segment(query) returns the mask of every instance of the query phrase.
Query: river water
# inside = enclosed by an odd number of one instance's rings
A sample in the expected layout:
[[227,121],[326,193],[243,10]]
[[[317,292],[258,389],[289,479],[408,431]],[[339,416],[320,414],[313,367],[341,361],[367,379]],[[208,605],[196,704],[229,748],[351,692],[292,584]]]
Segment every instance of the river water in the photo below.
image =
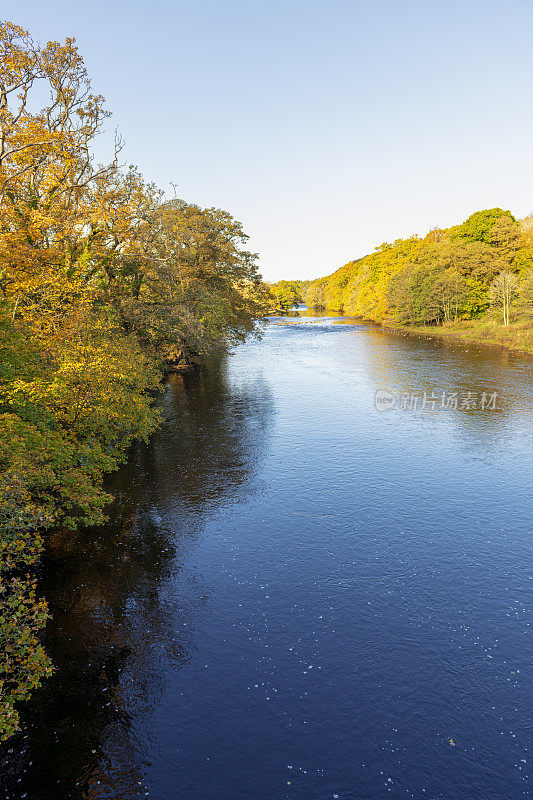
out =
[[[383,797],[428,800],[515,800],[529,796],[531,617],[532,359],[496,349],[391,332],[356,320],[299,316],[269,320],[262,340],[249,340],[226,358],[206,365],[198,375],[171,378],[160,400],[166,423],[148,446],[138,446],[111,484],[117,498],[105,528],[54,536],[41,583],[54,617],[47,628],[47,648],[59,670],[24,710],[24,734],[8,744],[3,786],[6,799],[101,798],[171,800],[378,800]],[[375,409],[375,393],[389,391],[394,406],[387,412]]]

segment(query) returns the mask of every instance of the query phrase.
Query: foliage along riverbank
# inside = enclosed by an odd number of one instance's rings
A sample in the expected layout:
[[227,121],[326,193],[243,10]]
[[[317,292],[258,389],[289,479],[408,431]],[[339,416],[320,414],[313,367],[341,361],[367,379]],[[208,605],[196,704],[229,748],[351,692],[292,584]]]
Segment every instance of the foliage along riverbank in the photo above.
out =
[[[117,468],[133,439],[146,439],[159,422],[152,400],[167,367],[241,340],[255,329],[256,320],[265,312],[267,291],[259,279],[255,255],[245,249],[247,237],[239,223],[223,210],[201,208],[177,198],[167,199],[155,185],[145,182],[136,167],[120,168],[121,141],[117,140],[111,163],[98,165],[91,155],[91,145],[108,117],[103,98],[92,92],[84,64],[73,39],[39,47],[23,29],[7,22],[0,24],[0,390],[0,739],[6,739],[19,728],[18,706],[53,668],[38,638],[47,617],[46,603],[37,597],[33,569],[41,553],[46,530],[55,525],[70,528],[102,522],[110,496],[103,488],[104,474]],[[50,99],[39,109],[43,97]]]
[[310,283],[304,297],[307,305],[364,317],[389,326],[406,326],[411,330],[453,336],[533,352],[533,216],[519,222],[509,211],[496,208],[474,213],[464,223],[445,230],[432,230],[424,237],[415,236],[378,247],[373,254],[346,264],[331,275]]

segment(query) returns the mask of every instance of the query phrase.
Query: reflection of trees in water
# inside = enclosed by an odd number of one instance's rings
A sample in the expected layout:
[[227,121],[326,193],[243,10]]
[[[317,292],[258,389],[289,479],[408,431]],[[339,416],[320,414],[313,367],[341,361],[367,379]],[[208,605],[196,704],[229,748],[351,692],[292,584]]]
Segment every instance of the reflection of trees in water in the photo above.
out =
[[150,448],[137,448],[137,463],[150,482],[151,500],[157,502],[181,494],[181,501],[187,503],[190,513],[214,502],[221,502],[231,497],[252,474],[264,448],[265,431],[270,418],[271,400],[264,382],[242,387],[229,386],[223,378],[224,364],[214,362],[209,369],[196,376],[173,376],[161,403],[167,421],[161,432],[153,437]]
[[[479,399],[483,392],[498,392],[497,410],[462,409],[434,412],[452,415],[457,433],[462,443],[469,446],[507,440],[508,434],[517,417],[530,409],[528,400],[531,390],[531,369],[533,361],[530,357],[498,348],[458,342],[452,339],[433,337],[373,327],[369,327],[360,339],[365,352],[365,366],[377,388],[389,389],[398,397],[401,393],[434,394],[440,400],[443,393],[459,392],[459,397],[470,391]],[[430,409],[413,412],[422,415],[431,414]]]
[[76,532],[58,532],[51,542],[42,583],[53,617],[47,629],[47,647],[58,670],[25,711],[26,733],[10,743],[5,785],[6,797],[19,799],[25,792],[32,800],[109,797],[134,799],[146,796],[142,776],[143,742],[136,739],[136,721],[151,714],[166,677],[188,662],[195,650],[195,630],[206,609],[208,593],[199,574],[183,566],[185,558],[200,534],[204,515],[252,490],[249,484],[264,452],[272,413],[272,400],[264,383],[241,388],[229,386],[224,374],[224,362],[214,362],[197,375],[172,377],[160,401],[166,422],[149,444],[135,447],[127,464],[113,479],[111,489],[116,495],[107,526]]

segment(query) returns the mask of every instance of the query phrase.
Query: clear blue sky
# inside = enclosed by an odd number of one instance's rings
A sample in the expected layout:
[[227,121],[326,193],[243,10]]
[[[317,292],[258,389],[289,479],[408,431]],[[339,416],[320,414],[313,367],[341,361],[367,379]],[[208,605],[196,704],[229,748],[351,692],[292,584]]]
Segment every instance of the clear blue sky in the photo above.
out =
[[[164,187],[177,182],[179,195],[191,202],[224,208],[244,223],[266,279],[318,277],[386,241],[456,223],[479,208],[503,206],[521,217],[533,211],[533,2],[529,0],[423,0],[282,0],[190,0],[58,2],[54,0],[3,1],[1,15],[30,30],[40,42],[75,35],[97,91],[105,96],[114,115],[109,126],[117,125],[126,141],[125,160],[138,164],[145,177]],[[103,157],[108,143],[101,141],[96,152]]]

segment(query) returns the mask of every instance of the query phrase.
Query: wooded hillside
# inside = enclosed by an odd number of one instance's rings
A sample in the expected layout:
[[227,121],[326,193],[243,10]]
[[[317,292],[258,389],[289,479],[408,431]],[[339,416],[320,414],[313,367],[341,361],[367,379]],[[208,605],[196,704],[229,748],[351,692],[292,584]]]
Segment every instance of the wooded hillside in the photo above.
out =
[[311,282],[305,297],[308,306],[322,307],[379,321],[387,321],[414,325],[429,324],[433,325],[480,318],[490,312],[492,318],[505,326],[520,317],[527,325],[533,303],[533,241],[531,216],[520,222],[508,211],[496,208],[473,213],[464,223],[445,230],[435,229],[423,237],[415,236],[380,245],[374,253],[348,263],[329,276]]

